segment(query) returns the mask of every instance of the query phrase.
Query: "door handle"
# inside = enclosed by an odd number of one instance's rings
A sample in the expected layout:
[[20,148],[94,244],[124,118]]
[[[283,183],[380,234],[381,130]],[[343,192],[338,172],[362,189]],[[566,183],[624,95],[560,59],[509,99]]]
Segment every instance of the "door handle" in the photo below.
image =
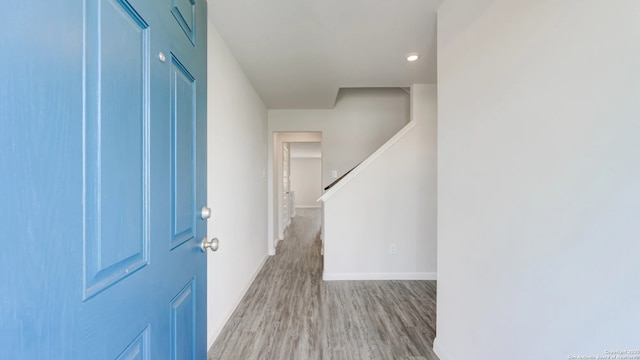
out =
[[203,206],[201,210],[201,217],[204,221],[205,220],[211,217],[211,209],[206,206]]
[[203,237],[200,247],[202,251],[202,252],[206,252],[207,249],[210,249],[212,251],[217,251],[219,247],[219,239],[217,238],[213,238],[209,240],[205,237],[204,239]]

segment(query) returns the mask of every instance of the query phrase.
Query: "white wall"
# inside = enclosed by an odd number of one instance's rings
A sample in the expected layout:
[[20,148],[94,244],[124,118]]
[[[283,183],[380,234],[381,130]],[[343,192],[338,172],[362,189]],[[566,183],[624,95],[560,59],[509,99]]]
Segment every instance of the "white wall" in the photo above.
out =
[[291,168],[291,176],[290,180],[291,190],[295,192],[295,207],[310,208],[320,207],[320,203],[316,201],[322,194],[322,190],[321,178],[322,174],[321,167],[321,158],[292,157],[290,162]]
[[276,198],[278,185],[273,166],[274,153],[277,160],[278,144],[274,148],[273,132],[305,132],[316,131],[322,134],[323,187],[328,185],[335,179],[331,179],[331,170],[337,170],[340,176],[367,157],[407,123],[409,119],[409,95],[400,88],[391,89],[341,89],[334,109],[290,110],[269,110],[268,115],[269,179],[269,245],[269,252],[273,251],[272,247],[278,236],[278,215]]
[[[412,123],[357,169],[342,180],[341,187],[336,186],[324,195],[324,280],[436,279],[436,132],[437,114],[436,85],[413,85],[411,95]],[[390,254],[390,247],[394,243],[396,248],[396,254]]]
[[637,350],[640,346],[640,143],[640,3],[636,0],[448,0],[438,12],[438,109],[438,305],[436,350],[441,360],[494,359],[566,359],[570,356],[597,356],[613,350]]
[[371,154],[409,121],[409,95],[400,88],[366,89],[345,89],[341,90],[334,109],[313,109],[309,110],[291,109],[269,109],[268,114],[268,133],[279,132],[321,131],[323,138],[323,185],[327,187],[333,180],[331,176],[331,170],[337,170],[339,175],[343,174]]
[[208,62],[208,201],[214,215],[208,222],[208,236],[220,238],[220,248],[216,253],[208,252],[208,346],[210,347],[267,257],[267,244],[265,239],[267,231],[267,180],[265,175],[267,144],[266,135],[267,109],[218,34],[211,21],[208,26]]

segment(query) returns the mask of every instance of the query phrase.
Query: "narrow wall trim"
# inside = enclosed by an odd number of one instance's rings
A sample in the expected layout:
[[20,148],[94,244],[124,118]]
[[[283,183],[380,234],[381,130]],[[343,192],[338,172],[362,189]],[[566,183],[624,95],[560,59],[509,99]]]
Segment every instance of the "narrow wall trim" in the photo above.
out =
[[323,273],[323,280],[326,281],[355,280],[437,280],[437,272],[420,272],[418,273]]

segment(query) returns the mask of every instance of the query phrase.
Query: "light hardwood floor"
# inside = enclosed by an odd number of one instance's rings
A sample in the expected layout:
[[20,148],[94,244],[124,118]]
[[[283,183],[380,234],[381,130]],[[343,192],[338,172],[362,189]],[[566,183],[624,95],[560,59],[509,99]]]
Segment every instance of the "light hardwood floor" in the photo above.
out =
[[322,257],[320,253],[320,211],[315,209],[300,209],[277,250],[277,255],[268,259],[247,293],[209,351],[208,359],[232,359],[236,360],[253,359],[277,360],[284,359],[413,359],[434,360],[438,359],[431,349],[435,335],[436,281],[346,281],[322,282]]

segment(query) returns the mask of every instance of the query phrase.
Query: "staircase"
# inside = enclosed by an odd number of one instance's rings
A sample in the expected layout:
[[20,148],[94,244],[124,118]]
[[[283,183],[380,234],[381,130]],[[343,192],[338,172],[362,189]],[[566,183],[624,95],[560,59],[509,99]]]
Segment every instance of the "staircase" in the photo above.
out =
[[368,158],[328,187],[319,201],[323,201],[323,226],[324,280],[436,280],[436,173],[437,105],[435,85],[414,85],[411,89],[411,121]]

